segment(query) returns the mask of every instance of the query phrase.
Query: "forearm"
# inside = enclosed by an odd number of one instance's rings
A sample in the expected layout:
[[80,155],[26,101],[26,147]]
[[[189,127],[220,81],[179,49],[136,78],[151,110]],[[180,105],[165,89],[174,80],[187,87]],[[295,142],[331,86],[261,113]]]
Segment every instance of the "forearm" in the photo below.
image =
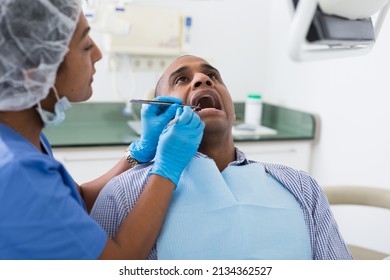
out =
[[164,220],[173,192],[175,186],[172,181],[158,175],[151,175],[149,180],[143,192],[135,205],[120,227],[115,237],[111,240],[109,240],[100,258],[103,259],[115,259],[119,258],[128,259],[146,259],[154,245],[163,224]]
[[182,109],[177,109],[176,114],[178,121],[172,125],[166,126],[167,121],[172,120],[171,115],[164,123],[165,130],[159,136],[158,144],[156,149],[155,160],[150,171],[150,176],[146,186],[135,205],[123,222],[116,235],[113,239],[109,239],[105,248],[100,257],[103,259],[109,258],[140,259],[146,259],[154,245],[162,227],[164,220],[175,186],[180,179],[181,174],[196,152],[202,139],[203,134],[204,124],[198,115],[194,113],[190,107],[186,106]]
[[125,158],[122,158],[113,168],[106,173],[99,177],[89,182],[79,185],[79,190],[86,205],[88,212],[90,212],[97,197],[102,189],[110,179],[122,173],[130,168],[130,166]]

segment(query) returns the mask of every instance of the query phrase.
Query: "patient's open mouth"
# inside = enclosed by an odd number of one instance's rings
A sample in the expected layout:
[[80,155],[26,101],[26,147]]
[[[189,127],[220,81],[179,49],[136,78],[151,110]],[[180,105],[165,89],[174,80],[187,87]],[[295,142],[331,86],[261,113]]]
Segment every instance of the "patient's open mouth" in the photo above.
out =
[[199,99],[196,105],[202,109],[207,108],[214,108],[216,107],[215,104],[216,103],[211,96],[204,96]]
[[220,110],[221,110],[221,103],[217,94],[211,91],[206,91],[208,92],[200,92],[196,94],[192,97],[191,104],[192,105],[199,107],[195,110],[198,111],[208,108],[214,108]]

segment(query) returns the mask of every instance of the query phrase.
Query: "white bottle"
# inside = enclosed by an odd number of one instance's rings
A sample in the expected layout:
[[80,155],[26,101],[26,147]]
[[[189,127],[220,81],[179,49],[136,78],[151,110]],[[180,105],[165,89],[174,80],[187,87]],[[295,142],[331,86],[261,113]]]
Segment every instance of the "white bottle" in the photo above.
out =
[[191,36],[192,18],[189,16],[188,16],[184,18],[183,36],[182,41],[182,50],[183,52],[187,52],[190,51],[191,47]]
[[248,94],[245,104],[245,124],[247,124],[255,127],[261,125],[262,109],[262,97],[260,94],[254,93],[252,94]]

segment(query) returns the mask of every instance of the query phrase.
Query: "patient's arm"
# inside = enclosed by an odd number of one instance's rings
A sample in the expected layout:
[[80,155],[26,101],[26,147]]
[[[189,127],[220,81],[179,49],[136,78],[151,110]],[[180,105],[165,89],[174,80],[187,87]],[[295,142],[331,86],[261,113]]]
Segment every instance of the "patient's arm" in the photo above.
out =
[[122,173],[130,168],[130,166],[126,159],[122,158],[114,167],[107,172],[101,176],[91,181],[77,186],[86,206],[88,213],[90,212],[95,202],[95,201],[101,190],[108,182],[112,178]]

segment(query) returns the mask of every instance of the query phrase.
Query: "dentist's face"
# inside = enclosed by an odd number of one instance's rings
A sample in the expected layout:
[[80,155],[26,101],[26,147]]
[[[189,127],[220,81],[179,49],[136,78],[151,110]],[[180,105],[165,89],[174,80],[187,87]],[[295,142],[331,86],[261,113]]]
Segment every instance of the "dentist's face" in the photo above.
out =
[[92,39],[89,35],[90,28],[84,15],[82,13],[69,46],[69,51],[65,57],[63,62],[60,67],[57,74],[56,85],[57,89],[61,96],[67,96],[68,99],[73,102],[77,102],[84,101],[90,98],[92,94],[92,88],[93,76],[95,72],[95,63],[102,58],[102,54]]
[[223,81],[218,70],[211,66],[208,62],[201,58],[194,56],[183,56],[174,61],[167,69],[164,73],[159,82],[156,89],[158,95],[167,95],[177,97],[183,100],[183,104],[196,105],[200,106],[201,110],[196,112],[206,124],[205,132],[219,131],[230,132],[235,118],[234,106],[230,94]]

